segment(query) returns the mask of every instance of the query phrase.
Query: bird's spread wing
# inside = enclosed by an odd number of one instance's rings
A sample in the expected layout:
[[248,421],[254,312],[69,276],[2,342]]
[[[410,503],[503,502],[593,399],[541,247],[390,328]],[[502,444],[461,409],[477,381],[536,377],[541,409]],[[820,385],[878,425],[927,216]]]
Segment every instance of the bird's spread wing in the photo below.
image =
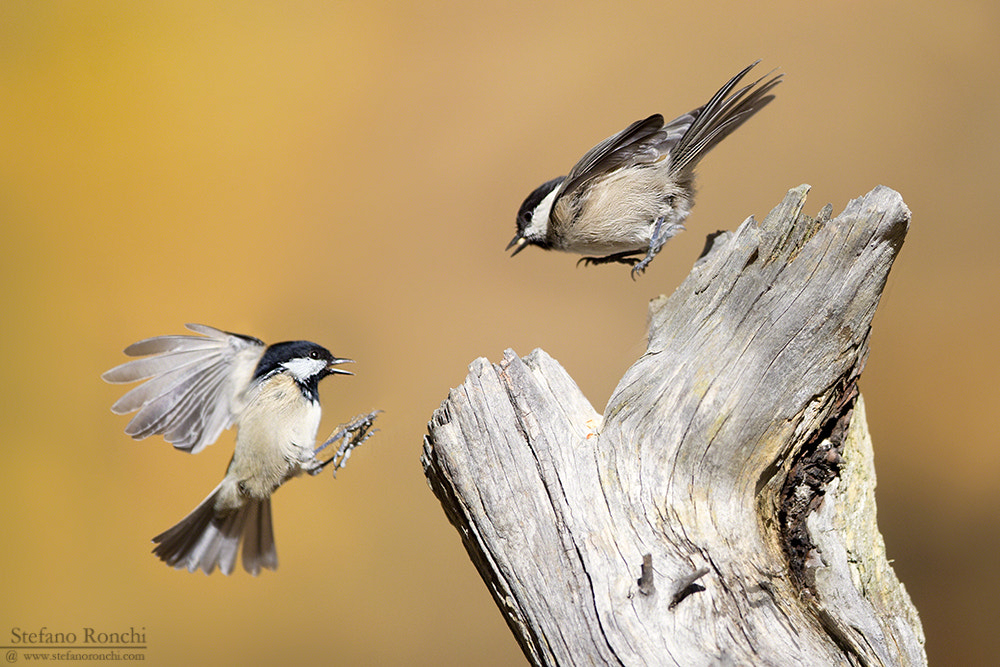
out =
[[561,187],[557,198],[571,193],[590,181],[597,177],[624,166],[656,161],[661,156],[657,146],[662,141],[661,130],[665,129],[662,115],[656,114],[635,122],[620,132],[606,139],[591,149],[580,159],[567,176]]
[[241,410],[243,394],[266,347],[263,342],[255,338],[227,332],[203,325],[187,324],[187,328],[203,336],[177,335],[159,336],[134,343],[124,350],[126,355],[146,357],[127,362],[104,373],[102,379],[111,383],[145,382],[126,393],[111,408],[115,414],[126,414],[138,411],[124,431],[137,440],[159,434],[179,449],[196,453],[216,440],[223,430],[229,427]]

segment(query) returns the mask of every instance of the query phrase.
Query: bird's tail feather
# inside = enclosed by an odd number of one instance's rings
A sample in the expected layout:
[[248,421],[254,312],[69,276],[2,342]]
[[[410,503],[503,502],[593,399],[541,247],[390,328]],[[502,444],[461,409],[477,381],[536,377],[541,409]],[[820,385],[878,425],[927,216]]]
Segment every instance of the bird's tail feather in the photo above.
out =
[[272,526],[271,508],[270,497],[262,501],[250,503],[247,508],[247,519],[243,539],[242,560],[244,569],[255,576],[260,572],[261,567],[273,570],[277,568],[277,557]]
[[717,144],[774,99],[772,89],[781,82],[783,75],[779,74],[767,80],[768,74],[736,91],[732,92],[741,80],[759,61],[753,63],[738,74],[719,90],[707,104],[691,112],[695,118],[683,136],[671,152],[671,168],[678,172],[687,169],[693,169],[697,162]]
[[234,571],[241,538],[243,538],[243,567],[248,572],[256,576],[262,567],[272,569],[277,568],[277,558],[271,521],[270,499],[249,499],[240,509],[218,513],[215,508],[216,498],[221,488],[221,484],[190,513],[174,526],[153,538],[156,544],[153,553],[170,566],[194,571],[201,568],[206,574],[211,574],[217,565],[226,576]]

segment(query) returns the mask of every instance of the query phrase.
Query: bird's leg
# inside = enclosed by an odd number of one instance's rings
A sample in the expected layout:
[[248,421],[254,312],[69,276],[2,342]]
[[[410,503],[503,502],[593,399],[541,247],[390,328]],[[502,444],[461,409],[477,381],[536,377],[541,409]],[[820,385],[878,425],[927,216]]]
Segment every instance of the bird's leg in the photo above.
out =
[[631,273],[633,280],[642,273],[669,238],[684,230],[683,224],[678,222],[673,222],[665,224],[665,217],[662,216],[656,219],[649,247],[645,257],[633,266]]
[[597,265],[609,263],[622,263],[632,266],[639,262],[639,258],[634,256],[642,251],[624,251],[626,252],[617,253],[601,257],[584,257],[577,261],[577,265],[583,263],[588,266],[593,265]]
[[[303,467],[310,475],[318,475],[332,462],[334,475],[338,469],[343,468],[353,449],[365,442],[375,431],[372,427],[375,419],[380,411],[377,410],[368,414],[357,417],[347,424],[341,426],[321,445],[313,451],[313,460]],[[332,456],[324,460],[317,458],[320,452],[338,440],[343,441]]]

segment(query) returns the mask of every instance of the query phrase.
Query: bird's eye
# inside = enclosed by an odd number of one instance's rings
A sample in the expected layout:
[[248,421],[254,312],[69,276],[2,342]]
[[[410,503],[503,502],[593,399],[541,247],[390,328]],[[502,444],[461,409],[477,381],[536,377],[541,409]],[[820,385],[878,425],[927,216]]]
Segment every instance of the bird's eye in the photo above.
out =
[[309,354],[310,358],[315,359],[319,359],[320,356],[318,351],[316,350],[311,350]]

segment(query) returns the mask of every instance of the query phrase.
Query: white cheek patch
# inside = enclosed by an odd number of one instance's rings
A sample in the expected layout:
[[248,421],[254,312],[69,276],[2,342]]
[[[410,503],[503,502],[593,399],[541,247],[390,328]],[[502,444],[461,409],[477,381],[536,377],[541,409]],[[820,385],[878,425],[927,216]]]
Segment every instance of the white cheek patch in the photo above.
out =
[[523,236],[530,239],[535,239],[543,237],[546,235],[550,219],[551,210],[557,194],[560,188],[557,187],[542,199],[533,211],[531,221],[524,233]]
[[298,381],[302,382],[320,372],[327,365],[326,361],[321,359],[301,358],[296,358],[281,364],[283,368],[292,374]]

